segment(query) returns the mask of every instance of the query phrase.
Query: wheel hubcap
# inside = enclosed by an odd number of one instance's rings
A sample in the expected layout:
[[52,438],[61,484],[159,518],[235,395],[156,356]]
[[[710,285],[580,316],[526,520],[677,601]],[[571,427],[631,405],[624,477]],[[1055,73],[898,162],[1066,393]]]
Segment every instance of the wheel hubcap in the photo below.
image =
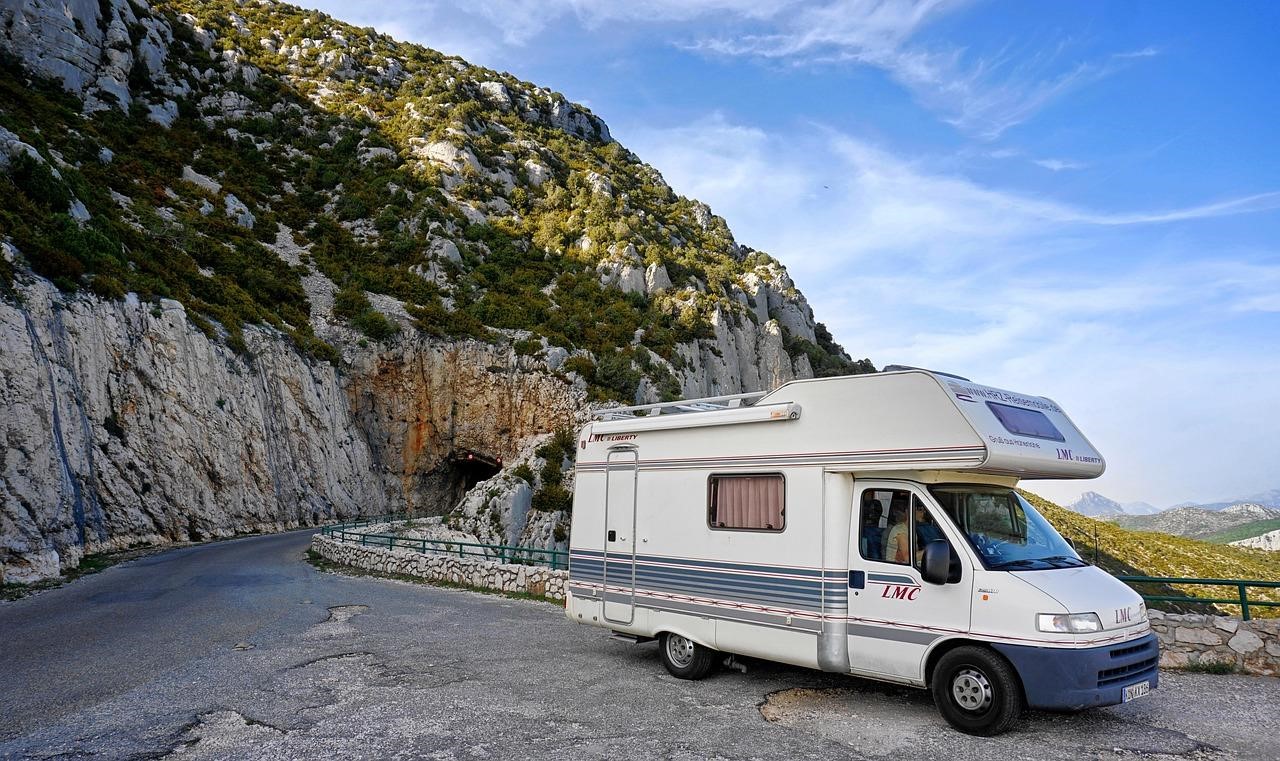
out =
[[993,698],[993,691],[990,683],[983,673],[971,668],[964,668],[954,676],[952,683],[952,694],[955,701],[962,709],[975,712],[984,710],[991,705]]
[[686,668],[693,662],[695,650],[695,643],[679,635],[669,634],[666,638],[666,650],[668,657],[673,664],[680,668]]

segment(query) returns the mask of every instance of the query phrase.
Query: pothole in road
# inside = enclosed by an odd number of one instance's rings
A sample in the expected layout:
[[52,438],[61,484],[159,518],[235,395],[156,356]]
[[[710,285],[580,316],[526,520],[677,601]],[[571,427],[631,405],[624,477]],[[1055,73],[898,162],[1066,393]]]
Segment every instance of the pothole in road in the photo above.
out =
[[899,750],[918,750],[919,732],[922,723],[932,723],[923,712],[924,706],[914,705],[904,694],[862,693],[855,690],[836,688],[823,689],[805,688],[790,688],[768,694],[758,707],[761,716],[771,723],[816,734],[852,747],[876,749],[877,754],[889,754]]
[[236,711],[224,710],[200,715],[195,723],[188,728],[179,739],[179,744],[164,759],[195,759],[236,757],[246,748],[260,748],[265,743],[284,737],[285,731],[268,724],[248,718]]
[[337,636],[354,633],[354,627],[349,623],[351,619],[368,611],[368,606],[358,604],[354,605],[345,605],[328,607],[328,617],[325,621],[315,625],[306,633],[310,636]]
[[328,608],[329,614],[328,622],[333,622],[340,623],[345,622],[357,615],[360,615],[368,610],[368,606],[364,605],[346,605],[344,606],[336,606]]

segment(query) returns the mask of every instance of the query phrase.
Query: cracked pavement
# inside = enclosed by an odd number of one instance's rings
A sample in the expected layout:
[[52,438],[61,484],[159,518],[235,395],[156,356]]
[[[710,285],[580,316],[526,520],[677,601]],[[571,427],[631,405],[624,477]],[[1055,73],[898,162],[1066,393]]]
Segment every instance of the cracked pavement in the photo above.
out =
[[320,573],[304,562],[310,532],[302,531],[178,549],[124,564],[36,596],[0,605],[0,758],[273,759],[296,758],[724,758],[1027,758],[1280,758],[1280,679],[1164,672],[1159,691],[1135,703],[1073,715],[1033,713],[1006,736],[980,740],[951,731],[939,717],[927,693],[749,659],[747,674],[724,670],[701,682],[676,681],[659,666],[654,646],[610,641],[607,631],[570,624],[558,606],[402,582]]

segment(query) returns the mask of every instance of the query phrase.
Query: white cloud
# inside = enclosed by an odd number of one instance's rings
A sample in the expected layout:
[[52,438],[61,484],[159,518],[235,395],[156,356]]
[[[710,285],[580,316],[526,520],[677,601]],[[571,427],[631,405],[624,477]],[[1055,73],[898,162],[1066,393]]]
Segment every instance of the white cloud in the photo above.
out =
[[1173,240],[1141,233],[1146,226],[1181,224],[1233,214],[1260,213],[1280,206],[1280,194],[1268,193],[1174,209],[1125,211],[1087,209],[1040,196],[994,188],[936,167],[939,162],[896,154],[854,136],[814,125],[774,134],[716,116],[668,130],[628,130],[627,142],[661,171],[678,191],[711,203],[744,243],[769,251],[787,264],[819,316],[852,353],[878,362],[923,365],[970,375],[976,380],[1052,396],[1065,405],[1110,461],[1109,473],[1098,482],[1044,487],[1063,499],[1095,486],[1116,499],[1162,503],[1270,488],[1280,444],[1271,432],[1280,427],[1280,355],[1258,349],[1280,335],[1276,293],[1280,292],[1280,261],[1275,253],[1206,247],[1187,226]]
[[1156,56],[1160,54],[1160,50],[1152,45],[1132,51],[1118,53],[1113,57],[1122,59],[1131,58],[1146,58]]
[[961,130],[991,140],[1071,91],[1111,75],[1127,62],[1159,54],[1154,48],[1125,52],[1092,61],[1075,62],[1067,59],[1068,43],[1007,49],[992,55],[975,55],[956,45],[931,45],[915,41],[924,26],[968,4],[958,0],[835,0],[822,5],[811,5],[771,18],[766,31],[758,34],[729,33],[701,38],[691,48],[717,54],[787,60],[799,63],[851,62],[881,69],[906,88],[923,104]]
[[1086,168],[1087,164],[1081,162],[1070,160],[1049,158],[1033,160],[1032,163],[1054,172],[1058,172],[1066,170],[1078,170]]

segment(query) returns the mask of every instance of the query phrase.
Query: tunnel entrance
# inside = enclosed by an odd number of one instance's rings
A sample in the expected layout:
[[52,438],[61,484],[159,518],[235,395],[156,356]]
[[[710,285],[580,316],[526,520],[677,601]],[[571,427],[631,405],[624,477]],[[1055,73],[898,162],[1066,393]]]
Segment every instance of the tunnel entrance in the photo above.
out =
[[444,515],[454,508],[468,490],[480,482],[500,473],[503,463],[502,458],[467,449],[457,449],[450,453],[429,472],[418,477],[407,495],[409,502],[407,508],[409,513],[427,515]]
[[480,482],[498,474],[502,467],[502,458],[489,456],[472,450],[461,449],[453,452],[449,458],[459,483],[459,497]]

